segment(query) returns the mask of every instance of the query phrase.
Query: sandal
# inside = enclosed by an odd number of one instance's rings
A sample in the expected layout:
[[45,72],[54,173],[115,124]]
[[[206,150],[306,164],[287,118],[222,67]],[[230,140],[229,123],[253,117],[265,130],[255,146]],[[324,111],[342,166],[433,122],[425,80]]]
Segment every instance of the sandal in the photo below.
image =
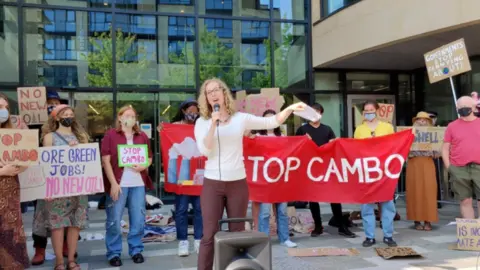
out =
[[424,230],[427,231],[431,231],[432,230],[432,226],[430,222],[425,222],[424,225]]
[[69,262],[67,265],[67,269],[65,270],[81,270],[80,265],[79,265],[75,262]]
[[61,264],[59,264],[55,266],[54,269],[55,270],[66,270],[65,267],[65,265]]
[[416,222],[414,223],[415,225],[415,229],[420,231],[425,229],[424,226],[422,226],[420,222]]

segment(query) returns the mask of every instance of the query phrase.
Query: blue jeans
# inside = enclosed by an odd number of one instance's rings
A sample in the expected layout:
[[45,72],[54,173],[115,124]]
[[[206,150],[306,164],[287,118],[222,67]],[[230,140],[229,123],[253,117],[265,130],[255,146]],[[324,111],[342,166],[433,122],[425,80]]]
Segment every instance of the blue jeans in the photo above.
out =
[[[393,235],[394,228],[393,227],[394,218],[396,214],[396,210],[395,205],[393,200],[389,201],[380,203],[382,212],[381,213],[381,218],[382,226],[384,237],[391,238]],[[363,204],[361,207],[361,213],[363,224],[365,234],[367,238],[374,239],[375,237],[376,220],[374,212],[376,204]]]
[[105,240],[107,252],[107,259],[110,260],[115,257],[121,257],[122,249],[122,235],[121,222],[125,207],[128,207],[129,225],[129,232],[127,238],[129,249],[129,255],[133,256],[144,251],[144,246],[142,239],[144,235],[145,216],[146,208],[145,210],[146,198],[145,187],[141,186],[142,187],[122,187],[117,201],[113,201],[111,197],[107,194],[106,205],[106,213],[107,217],[106,226],[106,233]]
[[202,214],[200,204],[200,196],[180,195],[176,195],[175,214],[175,218],[177,237],[179,241],[187,240],[188,234],[188,207],[191,202],[194,212],[194,240],[201,240],[203,233],[203,229]]
[[[289,240],[289,229],[288,224],[289,222],[287,212],[287,203],[277,203],[276,208],[277,234],[280,242],[282,243]],[[270,230],[269,223],[272,204],[266,203],[262,203],[260,206],[258,226],[259,231],[270,235],[269,228]]]

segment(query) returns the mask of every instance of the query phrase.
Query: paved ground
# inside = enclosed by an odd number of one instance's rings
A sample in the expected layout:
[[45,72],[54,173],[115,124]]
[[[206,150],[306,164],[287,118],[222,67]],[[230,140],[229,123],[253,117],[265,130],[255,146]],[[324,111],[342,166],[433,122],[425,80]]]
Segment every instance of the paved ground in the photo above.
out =
[[[457,206],[449,205],[440,210],[441,222],[430,232],[419,232],[412,229],[412,222],[401,221],[395,222],[395,238],[400,245],[410,247],[423,255],[424,259],[384,260],[375,254],[373,248],[366,248],[360,247],[364,237],[361,227],[353,229],[360,237],[353,239],[347,239],[337,235],[334,228],[325,227],[328,232],[317,238],[312,238],[307,235],[296,234],[292,240],[298,243],[300,247],[323,247],[356,248],[360,251],[360,255],[348,257],[322,257],[296,258],[288,256],[286,248],[279,246],[277,240],[273,239],[273,269],[303,270],[318,269],[342,269],[369,270],[406,269],[410,270],[425,269],[432,270],[436,269],[449,270],[455,269],[476,270],[479,253],[447,250],[447,244],[455,242],[455,226],[446,226],[458,215]],[[176,257],[177,247],[176,241],[169,243],[154,243],[146,244],[145,256],[147,261],[141,265],[134,265],[126,254],[126,243],[124,247],[124,266],[120,269],[192,270],[196,269],[197,255],[193,254],[185,258]],[[79,261],[83,269],[117,269],[109,267],[105,257],[105,248],[103,239],[79,242]],[[90,228],[83,234],[104,236],[104,228],[105,212],[98,210],[91,210],[89,214],[90,218]],[[24,215],[27,235],[31,235],[32,211]],[[328,221],[331,216],[329,204],[322,204],[323,220]],[[401,201],[396,204],[403,219],[405,216],[405,209]],[[52,269],[53,260],[40,267],[35,267],[32,269]],[[352,205],[344,206],[344,210],[358,210],[358,206]],[[32,241],[29,237],[29,255],[33,256]],[[168,213],[171,208],[167,206],[160,210],[164,213]],[[381,232],[378,228],[377,240],[381,240]],[[52,248],[49,243],[48,251],[53,254]],[[376,244],[381,248],[384,244]]]

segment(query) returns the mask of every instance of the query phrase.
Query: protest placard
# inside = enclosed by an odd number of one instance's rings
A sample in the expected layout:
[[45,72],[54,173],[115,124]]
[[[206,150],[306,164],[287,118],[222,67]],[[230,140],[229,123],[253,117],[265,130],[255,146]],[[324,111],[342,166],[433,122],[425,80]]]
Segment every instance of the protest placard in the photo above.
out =
[[18,102],[20,114],[20,118],[28,125],[41,124],[48,120],[47,106],[46,99],[46,87],[21,87],[17,88]]
[[464,39],[462,38],[431,51],[424,54],[424,58],[430,83],[434,83],[471,70],[471,67]]
[[284,98],[280,94],[279,88],[262,88],[260,94],[253,94],[247,95],[244,90],[236,92],[236,107],[238,111],[249,113],[258,116],[262,116],[265,111],[270,109],[276,112],[280,111],[285,102]]
[[457,249],[459,250],[480,251],[480,220],[474,219],[462,219],[456,218],[457,230]]
[[393,119],[395,110],[395,106],[396,105],[392,104],[379,103],[379,109],[377,110],[377,114],[378,120],[390,123],[393,123]]
[[8,164],[12,164],[20,166],[26,166],[38,164],[38,156],[39,158],[38,150],[39,146],[38,137],[38,130],[7,129],[0,129],[0,151],[1,153],[0,160]]
[[82,144],[73,147],[67,146],[63,146],[41,147],[40,165],[43,167],[46,185],[45,198],[55,198],[82,195],[100,193],[104,192],[104,187],[101,163],[100,154],[98,143],[93,143],[89,144]]
[[136,144],[134,145],[118,145],[118,161],[119,167],[130,167],[134,165],[148,166],[149,162],[148,151],[148,146],[145,144]]
[[28,129],[28,126],[21,120],[20,116],[16,115],[10,115],[10,120],[12,124],[13,128],[18,129]]
[[[430,126],[419,127],[415,126],[414,129],[415,139],[413,145],[412,143],[411,151],[435,151],[440,152],[442,148],[445,131],[447,127],[428,127]],[[397,126],[397,132],[401,131],[414,128],[410,126]]]
[[46,196],[46,188],[45,177],[42,165],[36,165],[34,166],[29,166],[27,170],[22,173],[18,175],[21,189],[20,192],[21,198],[21,202],[25,202],[32,201],[38,199],[44,199]]

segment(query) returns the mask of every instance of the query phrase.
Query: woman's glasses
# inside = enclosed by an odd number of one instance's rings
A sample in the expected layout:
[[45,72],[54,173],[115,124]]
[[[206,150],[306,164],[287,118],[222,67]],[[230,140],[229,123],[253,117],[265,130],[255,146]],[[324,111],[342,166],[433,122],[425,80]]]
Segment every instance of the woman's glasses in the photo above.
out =
[[209,96],[214,95],[212,94],[217,93],[223,90],[222,88],[217,88],[210,90],[206,91],[206,94]]

